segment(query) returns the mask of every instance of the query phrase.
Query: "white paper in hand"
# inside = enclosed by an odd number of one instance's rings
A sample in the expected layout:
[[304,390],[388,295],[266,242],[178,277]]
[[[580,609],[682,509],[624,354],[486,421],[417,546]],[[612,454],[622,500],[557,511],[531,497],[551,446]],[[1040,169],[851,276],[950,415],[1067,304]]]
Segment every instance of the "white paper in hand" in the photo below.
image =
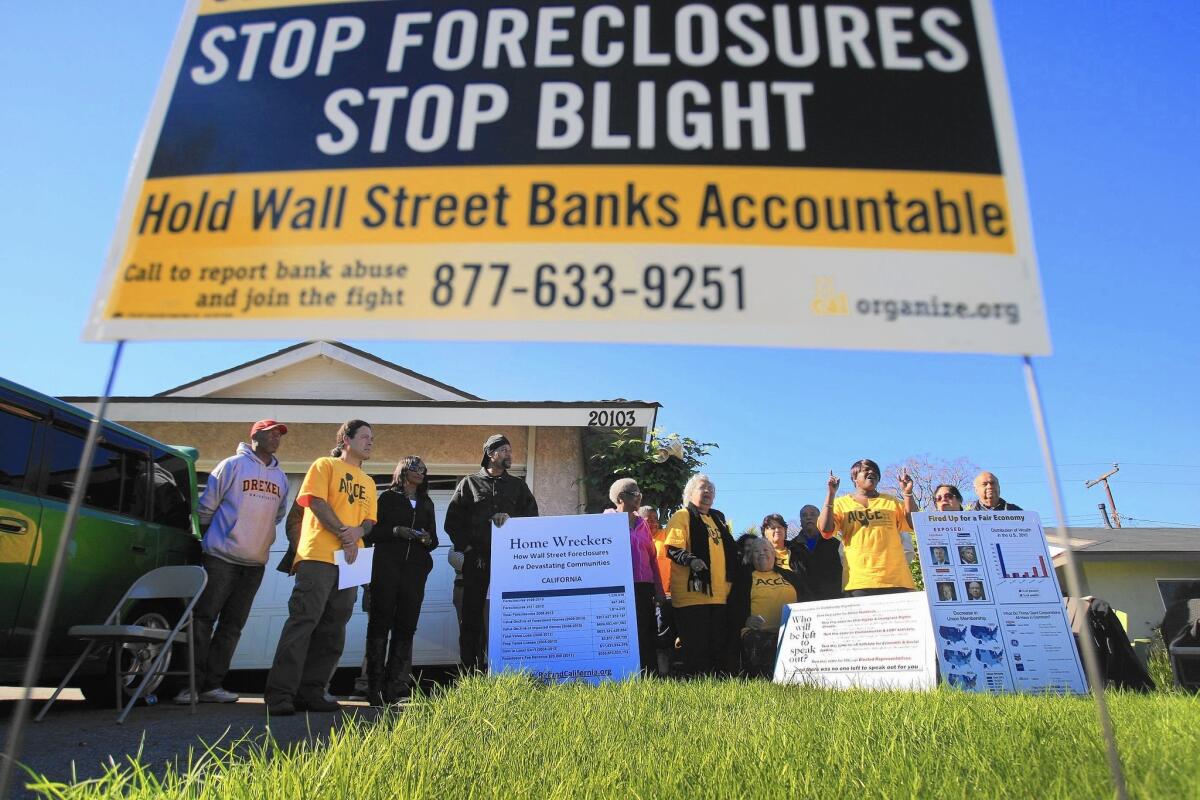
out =
[[353,564],[346,563],[345,551],[338,549],[334,555],[334,560],[339,572],[338,590],[363,585],[371,582],[371,578],[374,548],[360,548]]

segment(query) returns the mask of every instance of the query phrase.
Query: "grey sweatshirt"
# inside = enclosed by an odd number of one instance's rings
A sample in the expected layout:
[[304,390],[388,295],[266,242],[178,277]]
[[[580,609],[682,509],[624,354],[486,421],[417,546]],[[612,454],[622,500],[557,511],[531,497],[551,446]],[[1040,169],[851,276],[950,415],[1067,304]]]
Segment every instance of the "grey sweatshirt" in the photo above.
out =
[[273,456],[269,464],[263,464],[247,443],[240,443],[236,454],[220,462],[211,473],[199,502],[198,514],[201,526],[208,525],[203,537],[202,547],[205,553],[234,564],[261,565],[266,563],[270,547],[276,537],[276,526],[286,512],[285,500],[288,493],[288,479]]

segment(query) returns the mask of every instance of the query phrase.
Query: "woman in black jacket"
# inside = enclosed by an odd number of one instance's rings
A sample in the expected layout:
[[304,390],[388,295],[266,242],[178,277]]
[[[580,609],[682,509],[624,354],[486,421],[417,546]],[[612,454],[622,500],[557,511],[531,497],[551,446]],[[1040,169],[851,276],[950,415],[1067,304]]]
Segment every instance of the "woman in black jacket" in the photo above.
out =
[[772,677],[783,606],[812,599],[802,564],[796,564],[796,570],[785,569],[776,563],[776,547],[770,540],[753,536],[745,543],[743,564],[734,574],[728,601],[728,619],[731,627],[730,640],[739,642],[741,675],[768,678]]
[[428,494],[425,465],[417,456],[407,456],[398,462],[391,486],[378,497],[378,521],[365,540],[376,548],[372,566],[371,597],[366,640],[368,700],[372,706],[394,703],[410,694],[413,641],[424,596],[426,580],[433,566],[431,552],[438,547],[434,505]]

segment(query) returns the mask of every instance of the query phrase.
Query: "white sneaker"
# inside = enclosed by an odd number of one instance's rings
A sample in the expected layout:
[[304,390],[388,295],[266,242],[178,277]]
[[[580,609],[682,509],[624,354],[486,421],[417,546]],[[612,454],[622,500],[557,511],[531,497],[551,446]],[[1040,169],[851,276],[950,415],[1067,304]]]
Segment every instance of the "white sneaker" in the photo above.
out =
[[231,703],[236,702],[239,698],[239,694],[226,690],[220,686],[200,693],[198,697],[201,702],[210,703]]
[[[239,699],[239,695],[219,687],[210,690],[198,693],[195,701],[205,703],[230,703],[235,702]],[[175,704],[191,704],[192,698],[190,690],[184,689],[174,697]]]

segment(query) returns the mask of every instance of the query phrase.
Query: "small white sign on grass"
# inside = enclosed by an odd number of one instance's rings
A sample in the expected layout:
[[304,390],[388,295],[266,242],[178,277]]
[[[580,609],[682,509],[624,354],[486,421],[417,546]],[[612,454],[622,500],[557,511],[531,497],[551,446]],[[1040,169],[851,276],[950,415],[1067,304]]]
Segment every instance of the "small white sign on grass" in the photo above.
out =
[[835,688],[858,688],[928,690],[936,686],[936,663],[931,646],[931,621],[928,603],[921,593],[911,592],[897,594],[793,604],[786,607],[774,677],[776,683],[796,683]]

